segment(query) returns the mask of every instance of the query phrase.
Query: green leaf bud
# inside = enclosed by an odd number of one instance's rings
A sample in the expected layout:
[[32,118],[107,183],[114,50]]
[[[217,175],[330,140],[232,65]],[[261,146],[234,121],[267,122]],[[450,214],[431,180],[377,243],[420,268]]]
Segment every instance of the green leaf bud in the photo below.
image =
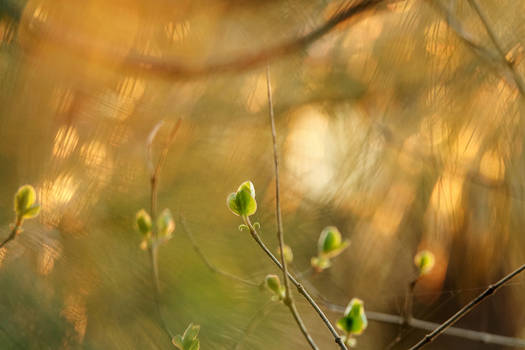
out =
[[268,289],[272,291],[275,295],[277,300],[281,300],[284,299],[285,295],[285,290],[283,286],[281,286],[280,280],[278,276],[274,274],[270,274],[266,276],[265,280],[265,284]]
[[172,342],[175,347],[180,350],[200,350],[200,344],[198,336],[200,329],[200,325],[193,325],[191,322],[186,329],[183,335],[177,335],[173,337]]
[[228,195],[227,200],[227,205],[232,212],[236,215],[241,216],[250,216],[255,213],[257,208],[257,204],[255,198],[255,190],[252,181],[247,181],[242,184],[238,188],[237,192]]
[[34,188],[30,185],[25,185],[20,187],[15,195],[14,202],[14,207],[16,215],[20,219],[31,218],[36,217],[39,213],[40,209],[39,205],[35,203],[36,199],[36,193]]
[[150,215],[143,209],[142,209],[137,212],[136,217],[136,225],[140,233],[145,236],[151,233],[152,227],[152,221]]
[[348,247],[349,243],[347,240],[343,240],[340,231],[336,227],[332,226],[327,226],[321,233],[318,243],[318,247],[319,255],[329,258],[332,258],[340,254],[344,249]]
[[169,209],[165,208],[161,213],[157,219],[157,227],[159,236],[163,238],[170,238],[172,233],[175,229],[175,222]]
[[331,267],[331,263],[330,259],[322,256],[320,257],[312,257],[311,260],[311,266],[316,270],[314,271],[320,272],[327,268]]
[[364,306],[363,301],[357,298],[353,298],[350,302],[345,310],[343,317],[337,321],[337,327],[348,334],[358,335],[363,333],[363,332],[367,327],[368,322],[364,310]]
[[435,258],[433,253],[427,250],[423,250],[419,252],[418,252],[414,258],[414,263],[417,269],[418,269],[419,275],[423,275],[426,274],[431,271],[434,266],[435,262]]

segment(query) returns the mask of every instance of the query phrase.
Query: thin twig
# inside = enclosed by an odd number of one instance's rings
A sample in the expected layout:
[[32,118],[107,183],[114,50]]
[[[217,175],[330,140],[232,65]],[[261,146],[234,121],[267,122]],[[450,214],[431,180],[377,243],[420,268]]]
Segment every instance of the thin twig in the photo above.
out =
[[525,84],[523,80],[516,70],[514,66],[506,57],[506,53],[495,32],[490,24],[487,16],[479,5],[476,0],[468,0],[470,6],[474,9],[481,21],[494,46],[495,46],[502,60],[508,69],[511,74],[520,93],[523,99],[525,97]]
[[[343,340],[329,320],[319,306],[300,282],[289,273],[288,272],[288,277],[294,285],[298,291],[308,302],[314,309],[325,324],[328,329],[341,349],[348,350]],[[250,233],[252,237],[261,248],[274,263],[278,268],[282,270],[283,268],[280,262],[268,248],[264,243],[250,221],[249,217],[244,217],[244,223],[248,226]]]
[[398,333],[396,337],[386,348],[386,350],[393,349],[397,344],[401,343],[404,339],[411,331],[409,325],[411,320],[413,316],[413,308],[414,290],[417,283],[419,279],[419,275],[417,277],[410,281],[407,287],[406,294],[405,292],[404,306],[403,310],[401,314],[403,321],[400,325]]
[[23,219],[17,217],[16,221],[12,229],[10,234],[5,240],[0,243],[0,249],[4,247],[7,243],[14,239],[21,230],[21,227]]
[[449,27],[452,28],[459,38],[479,56],[493,66],[501,66],[505,69],[498,69],[503,79],[516,86],[522,97],[525,98],[525,83],[515,68],[513,63],[507,60],[505,51],[499,41],[494,31],[490,25],[487,17],[475,0],[469,0],[471,7],[475,10],[498,53],[495,54],[478,43],[469,32],[466,31],[460,22],[453,13],[451,9],[437,1],[427,0],[433,7],[437,9],[445,15]]
[[293,296],[290,291],[290,285],[288,277],[288,269],[284,249],[285,245],[280,202],[279,171],[279,162],[276,141],[276,133],[274,113],[270,75],[270,68],[268,63],[266,70],[267,88],[269,115],[271,130],[274,166],[275,178],[276,208],[277,236],[279,243],[280,253],[285,291],[285,296],[283,302],[289,309],[303,335],[308,342],[312,349],[317,350],[318,348],[308,331],[295,305]]
[[[454,327],[449,327],[442,333],[444,334],[487,344],[525,348],[525,340],[518,338],[508,337],[489,333]],[[368,320],[380,323],[398,325],[402,325],[405,321],[403,317],[401,316],[378,312],[370,311],[366,311],[366,313]],[[412,318],[408,324],[411,328],[431,331],[440,326],[440,324]],[[344,312],[345,306],[322,301],[329,310],[340,313]]]
[[507,282],[520,273],[525,269],[525,264],[524,264],[495,283],[491,285],[482,293],[462,308],[451,317],[417,343],[417,344],[410,348],[410,350],[415,350],[420,349],[427,344],[431,342],[440,335],[448,328],[465,316],[483,301],[494,293]]
[[[454,327],[449,327],[442,334],[456,337],[488,344],[512,347],[525,348],[525,340],[518,338],[508,337],[490,333]],[[369,320],[385,324],[402,325],[406,319],[402,316],[367,310],[366,315]],[[334,304],[329,301],[325,298],[308,282],[310,290],[314,292],[314,297],[318,299],[328,310],[339,313],[344,313],[346,306]],[[414,329],[418,329],[431,331],[440,326],[440,324],[414,318],[410,318],[408,322],[408,326]],[[198,246],[196,244],[196,250],[200,252],[198,255],[203,261],[206,266],[212,271],[218,270],[217,272],[240,282],[245,283],[242,279],[226,271],[220,270],[213,265]],[[308,269],[303,272],[296,274],[296,277],[308,274],[312,269]],[[258,287],[258,284],[248,281],[252,287]],[[183,230],[191,235],[191,231],[188,231],[182,223]]]
[[246,328],[241,337],[235,345],[234,350],[238,350],[241,346],[245,339],[250,333],[254,331],[257,326],[270,312],[274,306],[279,305],[271,301],[267,303],[261,308],[260,308],[250,320]]
[[386,0],[363,0],[351,4],[343,10],[339,11],[321,25],[310,32],[297,37],[253,53],[244,53],[239,56],[216,62],[199,65],[190,64],[173,59],[168,61],[164,59],[146,55],[125,53],[112,47],[104,46],[99,43],[92,44],[89,38],[82,37],[77,33],[72,33],[57,27],[51,27],[44,23],[37,24],[30,33],[36,36],[47,35],[54,42],[63,47],[69,47],[74,54],[82,56],[95,53],[105,61],[110,62],[120,61],[125,69],[159,76],[163,78],[180,79],[186,79],[218,73],[231,72],[241,72],[261,66],[272,60],[289,55],[307,47],[330,32],[340,23],[372,9]]
[[160,293],[161,295],[158,267],[158,242],[157,244],[158,233],[156,225],[156,220],[158,189],[158,181],[161,170],[166,160],[169,148],[181,124],[181,119],[179,119],[172,129],[168,138],[159,156],[156,166],[153,166],[152,144],[155,137],[163,123],[162,121],[155,126],[148,138],[147,149],[148,163],[151,172],[150,181],[150,213],[152,220],[152,228],[153,238],[152,243],[149,247],[150,258],[151,262],[152,276],[154,284],[154,299],[158,315],[163,329],[170,338],[170,342],[173,339],[174,335],[169,328],[162,312],[160,297]]
[[209,270],[214,273],[216,273],[228,278],[253,287],[258,287],[259,284],[243,278],[233,274],[229,272],[219,268],[212,263],[206,256],[203,252],[200,247],[197,243],[191,231],[186,224],[185,218],[181,215],[179,218],[179,222],[181,225],[183,230],[186,234],[189,239],[192,246],[195,251]]

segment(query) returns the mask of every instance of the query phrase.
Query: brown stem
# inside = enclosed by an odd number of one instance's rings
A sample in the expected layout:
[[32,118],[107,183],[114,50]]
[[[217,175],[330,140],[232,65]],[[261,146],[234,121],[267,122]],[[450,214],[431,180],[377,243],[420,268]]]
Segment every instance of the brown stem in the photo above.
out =
[[184,218],[181,214],[179,221],[181,225],[183,230],[187,235],[194,250],[201,259],[206,266],[211,272],[219,274],[231,279],[253,287],[258,287],[259,284],[248,280],[221,269],[214,265],[206,256],[197,243],[191,231],[187,226]]
[[288,277],[288,269],[284,249],[285,245],[281,210],[280,206],[279,163],[276,141],[276,133],[274,113],[270,75],[270,68],[268,64],[266,70],[267,88],[269,111],[269,115],[271,130],[273,154],[275,178],[276,204],[277,238],[279,243],[280,253],[285,291],[284,304],[288,307],[303,335],[308,342],[312,349],[317,350],[318,348],[308,331],[298,311],[294,302],[293,296],[290,291],[290,285]]
[[[315,301],[310,295],[300,282],[296,279],[288,272],[288,277],[297,290],[307,301],[314,309],[325,324],[328,329],[334,338],[335,341],[342,350],[348,350],[342,338],[338,333],[334,327]],[[259,235],[251,223],[248,217],[243,217],[244,223],[249,227],[250,233],[252,237],[261,248],[274,263],[280,270],[284,269],[279,261],[267,247],[261,239]]]
[[476,307],[483,301],[494,293],[507,282],[516,276],[524,270],[525,270],[525,264],[524,264],[495,283],[491,285],[482,293],[462,308],[433,331],[428,334],[415,345],[410,348],[410,350],[415,350],[420,349],[432,341],[443,333],[448,328],[472,311]]
[[21,229],[21,227],[23,220],[21,217],[17,217],[16,221],[10,234],[5,240],[0,243],[0,249],[4,247],[7,243],[14,239]]
[[340,23],[372,9],[385,0],[363,0],[352,4],[339,11],[320,26],[308,33],[253,53],[245,53],[239,56],[221,61],[199,65],[190,64],[173,59],[167,60],[151,56],[136,54],[126,54],[111,47],[90,43],[88,38],[82,37],[77,33],[71,33],[64,29],[43,24],[37,25],[31,33],[36,36],[45,34],[49,39],[63,47],[68,47],[75,54],[81,56],[96,53],[105,62],[121,61],[123,68],[137,72],[149,73],[163,78],[180,79],[186,79],[204,76],[217,73],[232,72],[239,72],[258,67],[272,60],[291,54],[307,47],[331,31]]

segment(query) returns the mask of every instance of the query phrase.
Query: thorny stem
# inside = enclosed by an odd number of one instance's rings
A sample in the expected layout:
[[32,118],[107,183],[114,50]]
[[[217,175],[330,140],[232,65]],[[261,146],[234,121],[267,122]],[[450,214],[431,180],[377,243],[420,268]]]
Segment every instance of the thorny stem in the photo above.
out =
[[275,180],[276,206],[277,236],[279,243],[280,253],[285,291],[284,304],[288,307],[301,331],[313,350],[318,348],[308,331],[295,305],[293,296],[290,291],[287,262],[286,261],[284,251],[284,236],[280,203],[279,170],[279,162],[276,141],[276,133],[274,113],[270,75],[270,68],[268,63],[266,69],[267,89],[268,99],[269,115],[271,130],[273,153]]
[[486,290],[462,308],[433,331],[428,334],[415,345],[410,348],[410,350],[415,350],[420,349],[442,334],[445,330],[461,319],[469,313],[483,301],[494,293],[507,282],[516,276],[524,270],[525,270],[525,264],[524,264],[494,284],[490,285]]
[[[296,288],[300,294],[304,296],[307,301],[314,309],[325,324],[328,329],[334,338],[335,341],[342,350],[348,350],[342,338],[338,333],[334,327],[315,301],[310,295],[300,282],[296,279],[288,272],[288,277],[292,283]],[[274,263],[278,268],[282,270],[283,268],[280,262],[268,248],[261,239],[259,235],[256,230],[251,223],[249,217],[243,217],[244,223],[248,226],[250,233],[252,237],[261,248]]]
[[182,121],[179,119],[173,128],[162,150],[155,167],[153,167],[152,143],[163,122],[158,123],[148,137],[147,151],[148,159],[148,164],[152,172],[150,178],[150,213],[152,220],[152,241],[149,249],[154,287],[154,299],[158,315],[163,329],[170,338],[170,342],[173,339],[174,335],[170,330],[163,316],[160,299],[160,285],[158,267],[158,233],[156,223],[157,215],[158,179],[162,168],[166,160],[169,147],[173,141]]
[[0,249],[4,247],[7,243],[14,239],[19,232],[21,232],[21,228],[23,220],[23,218],[18,216],[17,217],[15,223],[12,229],[10,234],[5,240],[0,243]]

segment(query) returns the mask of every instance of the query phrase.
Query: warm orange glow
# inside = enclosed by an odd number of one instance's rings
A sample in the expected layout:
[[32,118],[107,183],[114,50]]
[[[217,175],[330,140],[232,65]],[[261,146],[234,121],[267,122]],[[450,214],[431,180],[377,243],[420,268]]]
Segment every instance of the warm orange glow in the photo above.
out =
[[[252,79],[248,79],[247,83],[243,89],[243,94],[246,99],[246,108],[249,112],[254,113],[259,112],[267,103],[267,93],[266,74],[261,73]],[[272,87],[275,91],[275,83],[272,82]]]
[[314,195],[321,195],[324,188],[327,186],[334,175],[334,169],[330,158],[329,147],[329,140],[332,138],[328,117],[319,110],[313,107],[306,107],[297,112],[297,115],[291,125],[291,131],[287,138],[285,146],[285,163],[295,179],[297,179],[297,184],[302,186]]
[[190,24],[188,21],[184,21],[176,23],[172,21],[170,21],[169,23],[164,26],[165,32],[167,37],[174,42],[178,42],[182,41],[186,38],[190,31]]
[[80,150],[81,156],[83,160],[86,165],[95,168],[99,168],[103,166],[107,156],[106,146],[98,141],[95,140],[83,145]]
[[441,176],[434,186],[430,200],[432,208],[439,214],[450,215],[457,211],[461,205],[464,178],[455,174],[447,172]]
[[455,144],[451,150],[453,159],[459,163],[465,165],[465,166],[475,158],[478,152],[482,142],[482,136],[480,130],[471,126],[465,126],[460,132],[458,136]]
[[403,184],[396,184],[390,188],[389,192],[376,211],[372,219],[372,227],[380,233],[386,235],[394,234],[397,230],[407,208],[412,203],[414,196],[414,191],[410,186]]
[[38,266],[38,272],[43,275],[48,275],[53,269],[55,261],[60,255],[60,251],[46,244],[42,244],[42,249],[39,255]]
[[70,156],[70,154],[74,151],[79,139],[78,133],[74,127],[62,126],[58,131],[55,137],[53,148],[53,156],[64,159]]
[[67,297],[65,302],[65,306],[61,313],[61,315],[73,325],[75,330],[77,334],[78,341],[81,343],[83,341],[86,331],[88,319],[87,318],[87,312],[85,302],[82,297],[75,295],[71,295]]
[[495,181],[500,181],[504,178],[505,172],[505,165],[503,160],[497,152],[489,151],[484,154],[481,160],[480,165],[479,172],[480,170],[481,175],[490,180]]

